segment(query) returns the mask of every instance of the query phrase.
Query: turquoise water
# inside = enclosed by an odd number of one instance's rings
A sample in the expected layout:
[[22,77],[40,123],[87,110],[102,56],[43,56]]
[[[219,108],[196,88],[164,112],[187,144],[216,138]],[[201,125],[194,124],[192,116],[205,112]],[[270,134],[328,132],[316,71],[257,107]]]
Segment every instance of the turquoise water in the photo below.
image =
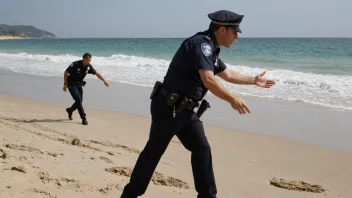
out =
[[[322,74],[352,75],[352,38],[248,38],[241,38],[234,43],[233,48],[222,48],[221,54],[221,58],[225,61],[231,64],[251,66],[256,67],[265,66],[269,68],[275,68],[290,69],[295,71],[310,72]],[[0,52],[11,53],[17,53],[24,52],[34,54],[49,54],[53,55],[68,54],[79,56],[84,52],[90,52],[95,56],[109,56],[117,54],[132,55],[136,56],[170,60],[182,41],[184,39],[169,39],[165,38],[153,39],[139,39],[40,39],[18,40],[10,40],[0,41]]]
[[[268,78],[274,79],[277,83],[273,89],[263,89],[252,86],[230,85],[225,85],[233,94],[237,93],[256,96],[311,103],[346,110],[352,110],[352,38],[239,38],[231,48],[221,48],[220,58],[226,63],[229,68],[247,75],[255,75],[265,70]],[[55,39],[0,40],[0,68],[28,74],[38,75],[61,76],[65,68],[73,61],[80,59],[84,52],[89,52],[93,54],[92,64],[98,70],[109,80],[142,86],[152,86],[156,80],[162,80],[169,63],[180,44],[185,39],[177,38],[147,38],[125,39],[121,38],[67,39]]]

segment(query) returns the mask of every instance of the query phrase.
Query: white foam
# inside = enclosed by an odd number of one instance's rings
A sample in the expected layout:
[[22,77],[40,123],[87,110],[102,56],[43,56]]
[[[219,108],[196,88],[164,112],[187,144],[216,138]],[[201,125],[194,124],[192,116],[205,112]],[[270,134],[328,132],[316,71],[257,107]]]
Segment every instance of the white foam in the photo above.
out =
[[[338,109],[352,110],[352,76],[343,76],[320,74],[306,73],[280,69],[267,70],[265,77],[276,81],[276,85],[271,89],[264,89],[255,86],[224,84],[231,92],[254,96],[272,98],[317,104]],[[145,86],[149,87],[153,86],[156,80],[162,80],[167,70],[170,61],[145,57],[130,56],[119,54],[106,57],[93,56],[92,65],[109,80],[140,86]],[[56,76],[62,76],[64,71],[72,61],[79,60],[82,58],[71,54],[61,55],[29,54],[25,53],[12,54],[0,53],[0,68],[7,69],[17,72],[37,75]],[[254,68],[246,66],[238,66],[226,64],[232,69],[246,75],[254,76],[265,70],[262,68]],[[94,76],[88,75],[87,78],[91,78]]]

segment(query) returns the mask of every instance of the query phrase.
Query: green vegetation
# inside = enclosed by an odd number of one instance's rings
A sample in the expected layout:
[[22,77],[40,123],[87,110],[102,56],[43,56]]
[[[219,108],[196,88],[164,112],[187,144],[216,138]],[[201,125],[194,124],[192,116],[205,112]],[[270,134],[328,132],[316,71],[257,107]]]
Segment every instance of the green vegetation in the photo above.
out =
[[0,36],[15,36],[19,37],[36,38],[55,38],[56,36],[52,33],[39,29],[36,28],[32,26],[22,25],[16,25],[12,26],[10,25],[0,24]]

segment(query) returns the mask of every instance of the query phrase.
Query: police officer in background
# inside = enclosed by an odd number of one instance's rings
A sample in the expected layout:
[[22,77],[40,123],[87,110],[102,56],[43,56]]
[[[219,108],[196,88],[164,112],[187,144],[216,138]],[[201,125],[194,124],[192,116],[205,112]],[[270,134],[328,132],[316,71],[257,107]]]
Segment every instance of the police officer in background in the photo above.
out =
[[65,70],[64,75],[64,84],[63,89],[66,93],[67,87],[71,95],[75,101],[71,107],[66,109],[66,111],[68,114],[68,118],[72,121],[72,114],[77,108],[79,113],[82,120],[82,125],[88,125],[88,124],[82,103],[83,99],[83,86],[87,83],[84,81],[86,74],[90,74],[95,75],[101,80],[102,80],[108,88],[109,84],[103,77],[100,73],[96,71],[90,63],[91,61],[91,54],[85,53],[82,60],[75,61]]
[[135,198],[144,194],[148,186],[153,173],[161,157],[165,151],[174,135],[176,135],[185,148],[191,152],[191,161],[194,180],[195,188],[198,193],[198,198],[216,198],[217,191],[212,164],[211,148],[206,138],[202,122],[199,120],[199,116],[193,111],[209,90],[216,96],[228,102],[236,110],[241,114],[250,113],[250,109],[243,100],[233,95],[227,90],[215,76],[216,75],[228,82],[235,84],[241,84],[254,85],[265,88],[271,88],[276,82],[264,78],[264,72],[255,76],[247,76],[231,70],[227,68],[223,61],[219,59],[220,46],[230,47],[241,31],[239,26],[244,15],[239,15],[230,11],[221,10],[207,15],[212,20],[208,30],[197,34],[187,39],[183,42],[174,56],[170,64],[163,83],[156,81],[151,97],[151,109],[152,121],[149,138],[148,142],[138,158],[129,182],[124,188],[121,198]]

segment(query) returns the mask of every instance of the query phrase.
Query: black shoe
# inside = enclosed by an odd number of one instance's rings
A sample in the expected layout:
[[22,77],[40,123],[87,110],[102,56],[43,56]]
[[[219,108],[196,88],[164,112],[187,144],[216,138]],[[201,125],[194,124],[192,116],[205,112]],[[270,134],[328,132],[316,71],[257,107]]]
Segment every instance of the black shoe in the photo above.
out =
[[132,196],[127,193],[125,191],[121,194],[120,198],[137,198],[137,196]]
[[82,125],[88,125],[88,121],[85,119],[83,120],[82,121]]
[[127,187],[125,186],[121,195],[120,198],[137,198],[137,196],[136,195],[132,195],[132,194],[128,192]]
[[70,108],[66,108],[66,112],[68,113],[68,118],[71,120],[73,120],[72,116],[72,112],[70,112]]

